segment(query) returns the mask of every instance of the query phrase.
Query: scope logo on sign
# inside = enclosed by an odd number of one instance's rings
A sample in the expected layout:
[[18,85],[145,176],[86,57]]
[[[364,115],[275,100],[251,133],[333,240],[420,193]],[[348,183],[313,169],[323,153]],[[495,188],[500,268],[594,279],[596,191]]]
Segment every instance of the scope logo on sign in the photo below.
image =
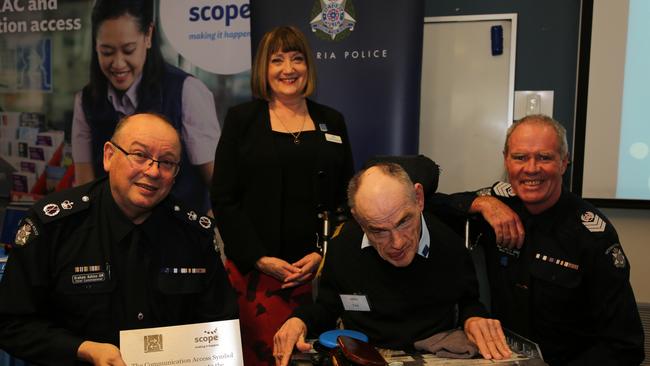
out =
[[250,16],[250,11],[249,4],[247,3],[240,6],[240,7],[234,4],[230,4],[225,6],[217,5],[212,6],[192,7],[189,10],[190,15],[189,20],[194,22],[199,21],[219,21],[225,18],[225,26],[230,26],[231,21],[236,19],[239,17],[248,19]]
[[203,0],[160,0],[160,16],[161,28],[174,49],[193,64],[213,73],[227,75],[239,73],[250,69],[250,8],[248,0],[215,0],[207,2]]

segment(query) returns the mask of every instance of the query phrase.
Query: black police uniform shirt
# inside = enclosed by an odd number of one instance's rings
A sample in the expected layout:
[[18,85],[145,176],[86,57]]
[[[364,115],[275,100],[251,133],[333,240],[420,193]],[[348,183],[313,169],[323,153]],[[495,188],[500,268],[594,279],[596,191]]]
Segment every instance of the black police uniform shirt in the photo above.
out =
[[111,343],[119,346],[119,330],[186,324],[237,318],[236,298],[214,245],[213,220],[181,206],[170,197],[162,201],[142,224],[136,225],[126,218],[113,199],[107,178],[83,186],[50,195],[33,206],[19,228],[0,287],[0,348],[20,358],[39,364],[74,364],[78,347],[85,340]]
[[[484,220],[480,220],[479,241],[485,250],[487,271],[491,289],[492,311],[505,327],[538,342],[545,360],[551,365],[638,365],[644,357],[644,336],[636,303],[629,280],[630,266],[613,226],[602,213],[590,204],[564,189],[557,203],[539,215],[529,214],[523,203],[514,193],[509,183],[497,182],[492,187],[478,192],[497,197],[519,215],[525,230],[525,242],[519,251],[496,246],[494,231]],[[447,204],[453,208],[467,210],[476,196],[473,192],[450,196]]]

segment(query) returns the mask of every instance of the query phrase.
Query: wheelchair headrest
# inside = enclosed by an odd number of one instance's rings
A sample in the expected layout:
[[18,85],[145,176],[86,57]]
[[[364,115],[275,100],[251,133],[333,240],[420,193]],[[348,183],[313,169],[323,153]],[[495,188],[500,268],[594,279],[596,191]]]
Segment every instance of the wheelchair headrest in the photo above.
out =
[[399,164],[407,173],[413,182],[423,184],[425,198],[437,191],[439,176],[440,172],[439,167],[436,163],[429,158],[423,155],[408,155],[394,156],[386,155],[384,156],[376,156],[369,159],[365,163],[364,168],[379,162],[389,162]]

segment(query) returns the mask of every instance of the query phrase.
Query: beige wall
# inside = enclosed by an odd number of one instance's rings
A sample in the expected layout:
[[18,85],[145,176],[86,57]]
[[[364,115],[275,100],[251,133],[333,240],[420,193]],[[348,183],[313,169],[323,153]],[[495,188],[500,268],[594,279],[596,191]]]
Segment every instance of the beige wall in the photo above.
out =
[[612,209],[602,209],[603,212],[615,226],[624,249],[632,268],[631,275],[631,282],[636,298],[637,302],[641,302],[650,303],[650,210]]

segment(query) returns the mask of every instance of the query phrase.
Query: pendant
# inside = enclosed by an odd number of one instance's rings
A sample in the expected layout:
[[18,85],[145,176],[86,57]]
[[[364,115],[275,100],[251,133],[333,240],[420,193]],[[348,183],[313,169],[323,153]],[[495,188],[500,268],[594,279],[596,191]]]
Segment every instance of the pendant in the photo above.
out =
[[294,138],[294,144],[299,145],[300,143],[300,142],[299,138],[295,137],[297,138]]

